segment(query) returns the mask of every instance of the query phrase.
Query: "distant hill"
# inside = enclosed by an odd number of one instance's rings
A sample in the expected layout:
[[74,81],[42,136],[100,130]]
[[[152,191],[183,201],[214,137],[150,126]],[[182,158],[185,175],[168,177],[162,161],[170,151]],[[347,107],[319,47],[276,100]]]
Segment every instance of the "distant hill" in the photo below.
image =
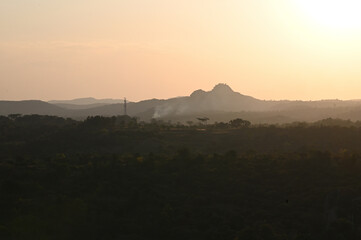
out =
[[[166,99],[166,100],[153,99],[136,102],[129,102],[127,105],[127,114],[131,116],[137,117],[141,120],[149,121],[153,118],[168,121],[168,120],[181,122],[192,121],[196,122],[198,117],[206,117],[210,118],[210,122],[221,121],[225,122],[235,118],[243,118],[255,123],[286,123],[296,121],[317,121],[322,119],[331,118],[349,119],[354,121],[361,120],[361,101],[357,100],[344,101],[338,100],[302,101],[291,101],[287,100],[279,101],[270,101],[257,99],[234,91],[226,84],[218,84],[210,91],[196,90],[189,96]],[[45,102],[39,101],[0,101],[0,115],[7,115],[12,113],[31,114],[53,115],[78,119],[83,119],[89,116],[100,115],[105,116],[124,115],[124,102],[120,99],[104,99],[83,98],[71,100]]]
[[211,90],[213,91],[206,92],[202,90],[197,90],[192,93],[189,97],[177,98],[171,99],[156,107],[154,115],[155,118],[159,118],[166,117],[172,115],[185,115],[202,112],[217,111],[229,112],[242,111],[261,111],[266,110],[268,105],[267,103],[249,96],[246,96],[239,93],[233,91],[228,85],[224,84],[218,84]]
[[261,100],[235,92],[226,84],[217,84],[211,91],[207,92],[200,90],[194,91],[189,97],[185,97],[177,100],[176,99],[172,99],[157,107],[155,112],[154,117],[166,117],[176,115],[186,115],[204,112],[273,112],[286,111],[327,108],[334,109],[342,107],[352,107],[361,106],[361,101],[324,100],[318,101],[291,101],[287,100],[279,101],[271,101]]
[[26,101],[0,101],[0,115],[18,114],[24,114],[22,115],[29,114],[49,115],[62,116],[67,115],[67,110],[49,103],[41,101],[35,100],[30,100]]
[[[109,104],[102,106],[95,107],[86,109],[80,109],[71,113],[72,117],[79,118],[85,118],[88,116],[100,115],[105,116],[124,115],[124,103],[120,104]],[[127,104],[127,115],[139,117],[143,120],[149,120],[153,117],[155,107],[162,103],[164,100],[151,99],[153,100],[148,100],[142,101],[135,103],[131,103],[133,102]]]
[[[83,119],[89,116],[93,116],[100,115],[105,116],[124,115],[124,104],[107,104],[103,105],[99,104],[90,105],[62,104],[52,104],[45,102],[35,100],[37,101],[0,101],[0,115],[6,116],[10,114],[28,114],[51,115],[64,117],[68,117],[78,119]],[[152,100],[148,100],[135,103],[128,103],[128,108],[127,113],[131,116],[140,116],[142,120],[150,120],[153,116],[155,107],[166,100],[160,100],[154,99]]]
[[99,107],[107,105],[110,105],[106,103],[102,103],[86,104],[76,104],[60,103],[55,103],[54,105],[58,106],[65,109],[70,109],[74,110],[87,109]]
[[25,101],[0,101],[0,115],[19,114],[24,114],[22,115],[29,114],[50,115],[62,116],[67,115],[67,110],[52,104],[46,102],[35,100],[29,100]]
[[101,104],[105,105],[106,104],[110,104],[123,103],[124,101],[124,99],[97,99],[90,97],[88,98],[79,98],[71,100],[53,100],[49,101],[49,103],[56,104],[63,104],[82,105],[86,105]]

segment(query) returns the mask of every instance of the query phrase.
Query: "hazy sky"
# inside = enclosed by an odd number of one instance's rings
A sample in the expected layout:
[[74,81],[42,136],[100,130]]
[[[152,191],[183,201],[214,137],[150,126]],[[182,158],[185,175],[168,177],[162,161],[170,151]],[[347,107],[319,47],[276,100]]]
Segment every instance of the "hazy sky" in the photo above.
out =
[[190,94],[194,89],[210,90],[216,83],[227,83],[236,91],[262,99],[324,99],[329,98],[350,99],[361,98],[361,2],[357,0],[187,0],[0,0],[0,99],[16,100],[25,99],[69,99],[81,97],[112,98],[126,97],[132,101],[150,98],[165,98]]

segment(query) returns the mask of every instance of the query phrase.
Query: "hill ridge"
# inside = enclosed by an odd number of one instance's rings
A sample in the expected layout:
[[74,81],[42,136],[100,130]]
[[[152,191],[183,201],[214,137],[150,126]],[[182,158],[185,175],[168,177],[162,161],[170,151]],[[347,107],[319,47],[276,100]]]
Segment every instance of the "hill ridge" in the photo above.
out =
[[[314,101],[296,101],[288,100],[274,101],[262,100],[233,91],[231,87],[226,84],[223,83],[215,85],[210,91],[205,91],[201,89],[195,90],[188,96],[165,99],[150,99],[137,102],[129,102],[127,108],[127,112],[130,116],[139,117],[140,120],[160,119],[176,121],[183,121],[193,120],[197,117],[206,115],[212,118],[212,121],[226,121],[236,117],[240,117],[257,122],[268,122],[277,123],[295,121],[314,121],[329,117],[345,119],[361,120],[361,101],[324,100]],[[55,100],[48,102],[37,100],[13,101],[0,101],[0,115],[17,114],[30,114],[53,115],[64,117],[69,117],[78,119],[96,115],[110,116],[117,115],[122,115],[124,111],[123,99],[107,99],[111,102],[105,103],[94,103],[86,104],[82,101],[90,100],[103,101],[101,99],[89,98],[80,98],[72,100],[65,100],[60,103]],[[73,101],[77,100],[79,104],[70,103],[65,101]]]

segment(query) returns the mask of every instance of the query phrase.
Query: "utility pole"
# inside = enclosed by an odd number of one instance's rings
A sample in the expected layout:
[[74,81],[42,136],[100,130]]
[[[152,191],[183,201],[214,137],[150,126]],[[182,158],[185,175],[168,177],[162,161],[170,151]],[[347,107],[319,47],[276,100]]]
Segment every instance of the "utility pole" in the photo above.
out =
[[125,97],[124,100],[124,115],[127,115],[127,102]]

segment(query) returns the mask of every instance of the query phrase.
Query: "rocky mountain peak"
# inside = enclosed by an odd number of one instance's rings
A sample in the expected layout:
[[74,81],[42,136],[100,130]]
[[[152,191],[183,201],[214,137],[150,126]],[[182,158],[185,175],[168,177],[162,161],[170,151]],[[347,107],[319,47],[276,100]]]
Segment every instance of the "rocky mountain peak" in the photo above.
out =
[[227,84],[221,83],[219,84],[218,84],[213,88],[211,92],[215,93],[224,94],[234,93],[234,92]]

